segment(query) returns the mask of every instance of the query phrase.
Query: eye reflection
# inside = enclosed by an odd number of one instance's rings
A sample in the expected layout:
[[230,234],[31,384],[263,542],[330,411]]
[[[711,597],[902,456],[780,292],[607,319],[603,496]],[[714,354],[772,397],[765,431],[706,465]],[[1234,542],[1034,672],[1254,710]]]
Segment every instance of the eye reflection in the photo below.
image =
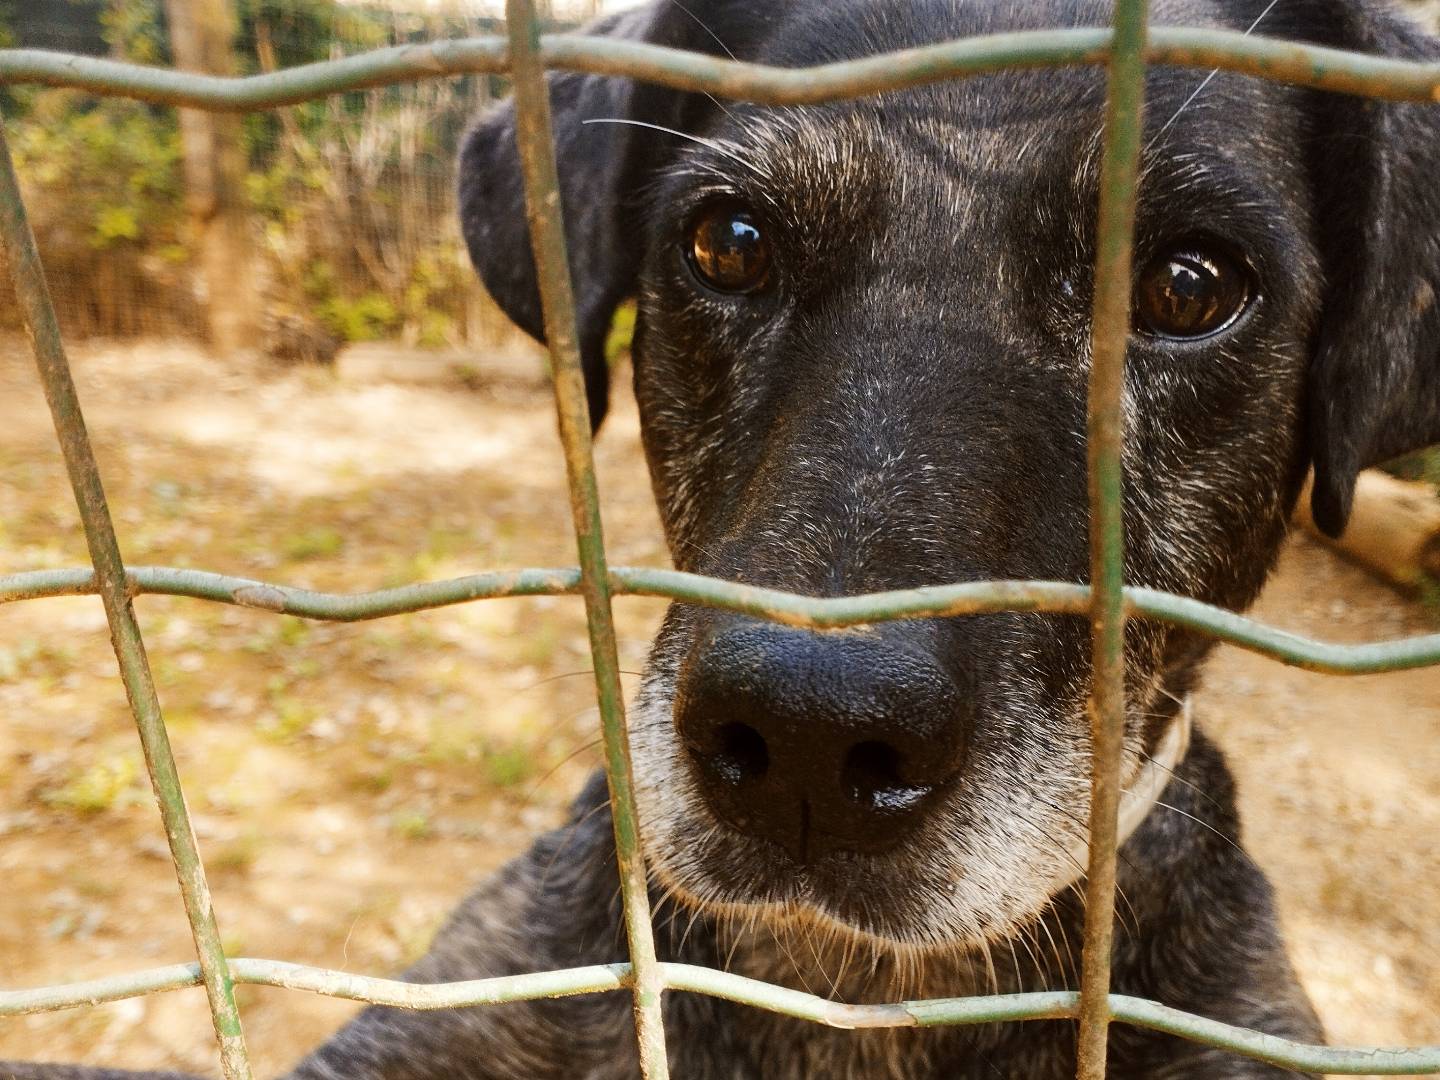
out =
[[1172,249],[1151,260],[1143,269],[1138,279],[1135,297],[1135,320],[1137,329],[1158,337],[1179,340],[1204,338],[1220,332],[1233,323],[1245,309],[1253,295],[1250,272],[1228,255],[1209,245],[1194,244]]
[[770,245],[752,213],[745,207],[733,204],[725,204],[711,208],[701,215],[691,227],[687,252],[689,261],[702,283],[717,291],[728,293],[748,293],[762,287],[768,279],[771,260]]

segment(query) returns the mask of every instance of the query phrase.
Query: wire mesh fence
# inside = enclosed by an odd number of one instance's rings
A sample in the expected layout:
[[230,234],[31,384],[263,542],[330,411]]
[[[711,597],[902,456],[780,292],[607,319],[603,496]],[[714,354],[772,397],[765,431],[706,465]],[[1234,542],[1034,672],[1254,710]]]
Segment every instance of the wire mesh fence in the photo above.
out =
[[[1387,1049],[1310,1047],[1109,992],[1126,619],[1141,616],[1190,627],[1287,664],[1336,673],[1377,672],[1440,664],[1440,634],[1350,647],[1303,639],[1185,597],[1124,586],[1120,508],[1121,388],[1130,312],[1130,266],[1146,67],[1152,63],[1223,69],[1322,89],[1407,101],[1440,102],[1440,67],[1209,30],[1147,27],[1146,0],[1119,0],[1112,29],[1023,32],[954,42],[806,70],[785,70],[703,57],[636,43],[564,35],[542,38],[532,0],[509,0],[506,36],[405,45],[240,79],[208,77],[111,61],[26,50],[0,51],[0,84],[35,83],[222,112],[266,109],[356,89],[467,74],[508,73],[514,81],[517,127],[579,557],[578,568],[495,573],[360,594],[320,593],[193,570],[124,566],[10,153],[0,132],[0,237],[83,523],[92,567],[0,577],[0,602],[89,592],[101,598],[156,795],[199,962],[62,986],[0,991],[0,1016],[69,1008],[199,984],[206,990],[226,1080],[252,1075],[234,992],[237,983],[274,986],[414,1009],[459,1007],[599,991],[631,993],[643,1072],[651,1080],[668,1075],[660,997],[668,990],[709,994],[837,1027],[901,1027],[1067,1018],[1079,1023],[1079,1077],[1103,1078],[1108,1027],[1113,1021],[1143,1026],[1287,1067],[1341,1074],[1419,1075],[1440,1069],[1440,1047]],[[1092,543],[1091,586],[1049,582],[982,582],[820,600],[668,571],[614,569],[607,565],[559,203],[544,71],[557,68],[642,79],[681,89],[776,105],[827,101],[1011,68],[1083,64],[1108,67],[1108,98],[1098,236],[1088,435]],[[611,605],[614,595],[642,594],[713,606],[802,627],[828,628],[893,619],[1019,610],[1089,614],[1093,630],[1093,767],[1085,941],[1079,990],[853,1006],[715,970],[657,960],[630,768]],[[487,598],[567,594],[584,598],[602,726],[629,951],[629,963],[424,986],[266,960],[229,958],[222,942],[133,603],[141,592],[186,596],[315,619],[353,622]]]

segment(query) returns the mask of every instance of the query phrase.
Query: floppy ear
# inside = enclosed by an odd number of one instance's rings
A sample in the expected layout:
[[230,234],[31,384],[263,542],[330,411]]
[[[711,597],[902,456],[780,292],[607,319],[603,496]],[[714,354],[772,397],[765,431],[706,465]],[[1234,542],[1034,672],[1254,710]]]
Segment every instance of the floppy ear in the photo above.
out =
[[[615,308],[633,292],[643,252],[644,231],[635,220],[634,196],[684,144],[675,136],[634,126],[641,123],[693,133],[715,106],[706,98],[618,78],[570,73],[548,75],[561,199],[576,302],[579,344],[592,426],[598,427],[607,410],[609,378],[604,347]],[[512,104],[507,101],[483,115],[467,136],[461,151],[458,183],[462,230],[474,265],[491,296],[521,329],[543,342],[544,330],[535,266],[531,255]],[[637,40],[697,52],[738,51],[741,37],[754,30],[735,17],[741,4],[714,0],[691,0],[686,4],[660,2],[593,22],[586,33]],[[586,124],[597,119],[619,119],[628,123]]]
[[[1357,473],[1363,468],[1440,441],[1440,105],[1413,105],[1317,94],[1317,126],[1311,143],[1317,192],[1316,227],[1327,281],[1308,385],[1307,426],[1315,477],[1312,498],[1313,520],[1332,537],[1342,532],[1350,511]],[[1336,5],[1328,18],[1329,45],[1408,59],[1440,59],[1440,43],[1397,15],[1365,5]]]

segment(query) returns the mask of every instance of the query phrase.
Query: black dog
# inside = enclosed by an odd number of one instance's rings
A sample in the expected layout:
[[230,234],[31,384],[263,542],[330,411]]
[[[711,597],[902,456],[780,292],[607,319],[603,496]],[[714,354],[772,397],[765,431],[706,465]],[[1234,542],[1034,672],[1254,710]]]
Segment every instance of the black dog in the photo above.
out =
[[[652,478],[677,566],[725,578],[825,596],[984,578],[1088,579],[1084,415],[1104,73],[1082,69],[1002,74],[808,109],[757,108],[600,77],[558,75],[551,85],[592,415],[606,408],[603,340],[616,304],[638,295],[635,378]],[[677,604],[662,627],[632,723],[637,781],[663,957],[718,966],[859,1002],[1075,985],[1089,757],[1087,624],[1074,617],[1011,613],[811,635]],[[1440,109],[1377,103],[1224,75],[1168,69],[1151,72],[1126,393],[1127,579],[1242,610],[1261,588],[1308,467],[1315,468],[1315,516],[1332,531],[1344,524],[1357,469],[1440,438]],[[1322,1033],[1284,955],[1265,878],[1240,849],[1230,777],[1216,749],[1189,729],[1184,700],[1210,643],[1189,632],[1140,621],[1131,626],[1126,823],[1114,989],[1279,1035],[1317,1042]],[[842,1033],[704,997],[669,993],[664,1010],[676,1078],[1067,1078],[1074,1073],[1074,1024],[1049,1022],[919,1031]],[[613,994],[427,1014],[372,1008],[295,1071],[296,1080],[620,1078],[638,1074],[627,998]],[[601,22],[595,31],[784,66],[807,65],[999,30],[1107,24],[1108,7],[1085,0],[990,5],[946,0],[669,0]],[[570,827],[547,837],[463,903],[411,979],[456,980],[623,959],[603,784],[582,794]],[[497,300],[531,334],[542,332],[509,109],[497,110],[471,133],[460,168],[464,228],[476,266]],[[1440,48],[1394,14],[1347,0],[1278,0],[1258,32],[1391,56],[1440,57]],[[1111,1033],[1112,1076],[1156,1080],[1280,1077],[1283,1070],[1119,1025]],[[1155,21],[1246,29],[1262,14],[1262,0],[1175,0]],[[11,1078],[118,1077],[56,1067],[10,1066]]]

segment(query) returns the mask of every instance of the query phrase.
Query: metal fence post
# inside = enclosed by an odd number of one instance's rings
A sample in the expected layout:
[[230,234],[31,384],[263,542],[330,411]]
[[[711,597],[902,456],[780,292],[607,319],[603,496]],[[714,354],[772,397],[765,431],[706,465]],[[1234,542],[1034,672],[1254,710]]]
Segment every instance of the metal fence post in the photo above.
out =
[[95,586],[104,607],[119,668],[138,731],[197,952],[226,1080],[250,1080],[251,1074],[233,984],[213,912],[211,898],[129,591],[124,566],[95,460],[3,128],[0,123],[0,239],[78,507],[94,571]]

